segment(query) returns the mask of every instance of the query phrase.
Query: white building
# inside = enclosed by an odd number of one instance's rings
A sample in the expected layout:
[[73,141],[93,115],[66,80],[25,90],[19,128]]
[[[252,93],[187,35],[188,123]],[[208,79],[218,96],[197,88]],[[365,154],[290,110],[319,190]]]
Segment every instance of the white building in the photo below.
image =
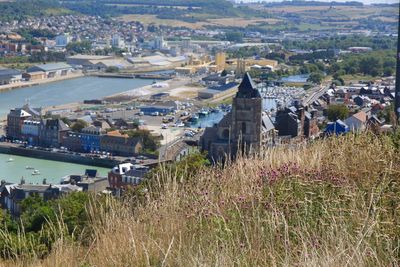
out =
[[123,39],[117,34],[116,34],[114,35],[113,35],[111,43],[112,47],[121,48],[125,48],[125,43]]
[[30,136],[39,136],[40,123],[39,121],[25,120],[22,125],[21,132],[23,135]]
[[65,47],[67,46],[70,41],[71,43],[72,38],[67,32],[66,34],[60,35],[55,38],[56,43],[56,47]]
[[153,46],[155,50],[162,50],[166,48],[166,42],[164,40],[163,36],[159,36],[161,37],[156,37],[154,40],[154,46]]

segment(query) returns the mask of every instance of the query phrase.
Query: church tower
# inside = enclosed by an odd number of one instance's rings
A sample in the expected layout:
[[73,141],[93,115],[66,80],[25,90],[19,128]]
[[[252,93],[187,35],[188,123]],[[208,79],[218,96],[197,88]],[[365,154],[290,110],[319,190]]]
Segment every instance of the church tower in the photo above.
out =
[[235,154],[240,151],[245,152],[254,151],[258,151],[261,145],[262,137],[261,128],[262,130],[262,98],[259,92],[256,88],[249,74],[246,73],[239,87],[236,95],[233,100],[232,109],[232,140],[233,149]]

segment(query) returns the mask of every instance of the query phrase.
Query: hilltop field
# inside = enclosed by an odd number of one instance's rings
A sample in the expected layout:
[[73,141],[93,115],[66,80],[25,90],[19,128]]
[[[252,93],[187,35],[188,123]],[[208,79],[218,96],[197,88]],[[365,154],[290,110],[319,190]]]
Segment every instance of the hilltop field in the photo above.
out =
[[94,1],[84,0],[80,1],[72,0],[59,1],[55,0],[16,0],[12,2],[0,0],[0,9],[5,11],[0,14],[0,20],[13,20],[31,16],[81,14],[116,18],[126,21],[139,21],[146,25],[154,24],[195,29],[227,29],[231,30],[246,29],[250,31],[257,31],[267,33],[275,33],[281,31],[294,31],[305,32],[319,30],[359,30],[368,29],[377,30],[388,25],[397,25],[398,5],[363,5],[357,2],[350,2],[342,3],[336,2],[330,3],[314,1],[310,2],[296,1],[277,3],[268,3],[264,4],[254,3],[235,5],[226,0],[192,0],[188,1],[180,0],[104,0]]
[[301,31],[315,30],[334,29],[341,30],[365,27],[369,23],[397,23],[397,9],[392,6],[328,6],[315,6],[277,5],[272,7],[259,4],[252,4],[248,6],[250,11],[257,11],[256,13],[240,14],[236,16],[227,15],[221,16],[198,14],[190,14],[190,16],[175,19],[171,18],[167,19],[154,14],[124,14],[118,17],[125,21],[139,21],[145,25],[153,24],[160,25],[165,25],[195,29],[203,29],[220,27],[235,28],[255,28],[259,30],[272,31],[286,29],[297,28]]
[[[10,238],[6,231],[1,231],[3,257],[9,255],[6,265],[29,266],[240,266],[398,266],[400,262],[400,158],[398,138],[363,134],[331,138],[296,147],[268,149],[260,155],[250,158],[241,158],[224,166],[209,167],[200,155],[194,155],[175,165],[161,167],[152,174],[152,180],[134,191],[123,201],[95,198],[87,202],[85,210],[79,217],[88,219],[71,229],[71,220],[65,221],[59,218],[44,224],[38,241],[20,232],[17,238]],[[45,253],[39,242],[52,240],[49,254]],[[71,214],[68,208],[64,213]]]

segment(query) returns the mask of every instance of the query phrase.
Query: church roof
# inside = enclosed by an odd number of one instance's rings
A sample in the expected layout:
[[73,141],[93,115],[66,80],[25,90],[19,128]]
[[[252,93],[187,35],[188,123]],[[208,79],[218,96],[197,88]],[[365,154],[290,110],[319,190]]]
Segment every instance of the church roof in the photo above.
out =
[[236,97],[243,98],[261,98],[261,96],[250,76],[247,72],[244,76],[242,81],[240,85],[239,84],[239,89],[237,93]]
[[232,112],[230,112],[226,114],[223,118],[218,124],[219,127],[229,127],[231,125],[232,119]]
[[265,115],[262,118],[262,125],[264,130],[267,131],[267,132],[275,129],[275,127],[270,117],[271,116]]

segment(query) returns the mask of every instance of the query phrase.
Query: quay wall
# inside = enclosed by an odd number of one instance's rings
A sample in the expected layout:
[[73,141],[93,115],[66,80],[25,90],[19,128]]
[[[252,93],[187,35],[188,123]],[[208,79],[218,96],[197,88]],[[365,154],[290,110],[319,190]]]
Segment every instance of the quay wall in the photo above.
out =
[[103,159],[91,157],[88,157],[77,155],[60,153],[56,152],[29,149],[20,147],[4,146],[0,146],[0,153],[22,156],[30,157],[40,159],[72,163],[92,166],[108,168],[112,168],[116,165],[120,163],[119,161],[110,159]]

